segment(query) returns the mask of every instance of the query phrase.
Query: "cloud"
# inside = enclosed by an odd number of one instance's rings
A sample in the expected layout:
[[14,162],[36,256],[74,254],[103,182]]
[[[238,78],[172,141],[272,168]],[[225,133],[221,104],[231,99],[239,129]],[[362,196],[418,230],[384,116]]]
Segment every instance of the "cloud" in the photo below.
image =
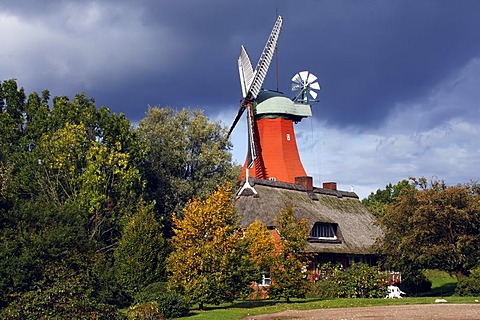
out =
[[480,88],[480,59],[474,58],[466,66],[434,88],[429,97],[416,103],[397,105],[382,124],[375,129],[363,131],[352,127],[348,128],[332,127],[325,122],[309,119],[296,128],[300,152],[304,165],[317,182],[322,181],[337,181],[340,187],[348,190],[352,185],[362,198],[378,189],[382,189],[389,183],[394,183],[412,176],[419,177],[424,176],[428,179],[435,177],[445,180],[448,185],[467,182],[480,179],[476,169],[480,155],[480,111],[477,106],[480,99],[480,93],[476,88]]
[[0,28],[9,32],[0,34],[0,40],[4,44],[0,66],[1,73],[19,79],[22,85],[33,91],[41,90],[47,87],[56,93],[62,95],[71,95],[83,91],[98,92],[99,84],[104,91],[113,86],[128,86],[128,81],[142,74],[149,75],[154,71],[160,73],[171,72],[171,67],[184,57],[185,44],[178,40],[168,26],[157,25],[154,31],[142,23],[143,8],[130,5],[117,6],[113,3],[87,2],[89,3],[66,2],[55,8],[52,12],[27,19],[23,16],[9,13],[0,13]]

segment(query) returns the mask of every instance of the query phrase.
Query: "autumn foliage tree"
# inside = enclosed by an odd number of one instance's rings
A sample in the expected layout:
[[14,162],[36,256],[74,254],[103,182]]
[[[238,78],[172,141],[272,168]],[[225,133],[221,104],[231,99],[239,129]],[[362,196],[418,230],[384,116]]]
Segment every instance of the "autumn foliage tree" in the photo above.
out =
[[398,270],[417,268],[429,268],[443,270],[456,275],[459,280],[468,274],[470,270],[479,265],[480,259],[480,253],[478,249],[480,244],[480,197],[476,184],[447,186],[441,181],[432,181],[429,186],[425,178],[411,180],[416,188],[408,188],[398,198],[397,202],[389,207],[385,216],[379,221],[386,236],[379,242],[379,252],[386,257],[386,264]]
[[173,251],[168,258],[167,268],[170,275],[168,281],[169,288],[183,294],[193,303],[198,303],[202,310],[205,303],[218,304],[225,301],[233,301],[250,281],[242,266],[245,262],[245,253],[240,234],[237,230],[237,216],[231,196],[231,185],[227,183],[219,187],[205,199],[195,198],[187,203],[183,211],[183,217],[173,216],[174,230],[174,235],[171,240]]
[[309,257],[305,251],[306,241],[309,236],[307,222],[304,218],[298,219],[294,214],[294,209],[293,205],[282,210],[275,220],[275,224],[281,238],[280,247],[280,252],[276,255],[271,272],[272,284],[269,289],[269,295],[273,298],[285,298],[288,303],[292,297],[303,297],[308,290],[307,267]]
[[275,242],[270,232],[265,225],[260,220],[256,220],[248,226],[245,231],[245,239],[248,250],[249,257],[252,263],[252,266],[255,273],[255,278],[257,281],[261,278],[262,274],[269,275],[275,259],[276,253],[276,249]]

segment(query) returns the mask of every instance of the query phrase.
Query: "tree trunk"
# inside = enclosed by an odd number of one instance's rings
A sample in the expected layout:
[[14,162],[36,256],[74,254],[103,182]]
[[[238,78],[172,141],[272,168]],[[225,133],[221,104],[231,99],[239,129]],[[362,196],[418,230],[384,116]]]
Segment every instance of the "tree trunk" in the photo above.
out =
[[199,302],[199,310],[204,310],[204,306],[203,302]]
[[455,274],[457,281],[458,282],[462,279],[468,276],[468,275],[466,271],[456,271]]

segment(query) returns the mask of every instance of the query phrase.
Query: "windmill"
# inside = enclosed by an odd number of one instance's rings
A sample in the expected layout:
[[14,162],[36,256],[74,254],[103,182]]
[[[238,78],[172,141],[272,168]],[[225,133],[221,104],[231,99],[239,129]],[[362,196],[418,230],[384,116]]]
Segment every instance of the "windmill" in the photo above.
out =
[[318,83],[313,84],[316,79],[308,81],[309,74],[304,82],[302,76],[299,76],[299,85],[297,89],[301,91],[296,99],[292,100],[277,91],[263,90],[262,86],[275,51],[276,45],[281,29],[283,20],[281,16],[278,16],[255,69],[254,71],[246,50],[242,45],[238,60],[238,64],[242,94],[242,99],[236,116],[231,126],[227,138],[231,134],[239,120],[246,111],[247,115],[248,139],[248,148],[246,160],[243,167],[241,179],[245,178],[245,184],[239,192],[241,193],[243,189],[248,188],[255,192],[248,182],[249,177],[294,183],[296,177],[305,177],[306,173],[300,160],[292,123],[300,122],[303,118],[311,116],[310,100],[308,94],[315,100],[316,94],[312,89],[319,88]]

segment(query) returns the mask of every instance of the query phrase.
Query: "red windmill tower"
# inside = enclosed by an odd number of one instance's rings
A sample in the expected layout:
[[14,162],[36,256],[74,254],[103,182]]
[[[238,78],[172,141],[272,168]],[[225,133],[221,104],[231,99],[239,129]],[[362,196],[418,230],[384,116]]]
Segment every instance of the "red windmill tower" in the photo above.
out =
[[246,179],[245,186],[249,187],[248,177],[294,183],[296,177],[305,177],[306,173],[300,159],[294,131],[293,124],[312,115],[311,111],[310,102],[316,98],[317,94],[314,90],[320,88],[315,76],[306,71],[299,72],[292,79],[293,83],[292,90],[300,91],[293,101],[280,92],[263,90],[261,88],[271,62],[282,25],[282,16],[278,17],[255,70],[253,70],[248,54],[242,45],[238,63],[243,97],[237,114],[228,134],[229,136],[246,109],[247,111],[248,135],[248,151],[246,160],[243,167],[241,180]]

